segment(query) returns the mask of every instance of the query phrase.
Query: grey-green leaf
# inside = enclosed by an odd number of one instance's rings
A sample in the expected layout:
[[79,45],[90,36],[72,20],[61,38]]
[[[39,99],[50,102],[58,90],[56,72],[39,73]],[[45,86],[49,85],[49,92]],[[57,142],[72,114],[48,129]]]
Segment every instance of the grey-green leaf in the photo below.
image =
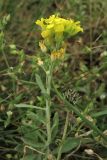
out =
[[62,153],[65,153],[71,151],[77,147],[78,147],[80,143],[80,139],[71,137],[68,137],[65,141],[62,148]]
[[54,139],[58,131],[59,120],[59,116],[57,112],[54,114],[53,120],[53,124],[52,129],[51,133],[52,131],[52,139]]
[[34,109],[45,110],[45,109],[40,107],[27,104],[20,103],[22,104],[15,104],[15,107],[24,108],[30,108]]
[[46,90],[41,79],[41,78],[37,73],[36,76],[36,81],[41,90],[42,93],[46,94]]

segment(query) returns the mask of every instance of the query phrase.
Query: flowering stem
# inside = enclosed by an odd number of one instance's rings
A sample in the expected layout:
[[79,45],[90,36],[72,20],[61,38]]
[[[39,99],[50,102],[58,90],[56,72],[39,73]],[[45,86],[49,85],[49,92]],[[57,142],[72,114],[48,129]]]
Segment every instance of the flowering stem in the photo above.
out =
[[51,115],[50,106],[51,106],[50,95],[51,86],[52,72],[52,65],[50,65],[49,69],[50,70],[46,72],[46,85],[47,91],[46,89],[48,97],[46,99],[46,120],[47,134],[47,140],[48,152],[49,154],[49,146],[51,142],[51,118],[50,120]]

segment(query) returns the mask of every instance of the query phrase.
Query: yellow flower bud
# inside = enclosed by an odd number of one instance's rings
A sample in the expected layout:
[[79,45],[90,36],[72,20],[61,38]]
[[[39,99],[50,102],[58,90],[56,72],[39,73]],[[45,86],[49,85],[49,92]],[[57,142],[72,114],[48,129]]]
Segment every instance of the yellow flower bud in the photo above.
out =
[[64,58],[65,49],[63,48],[60,49],[56,51],[53,51],[51,54],[51,59],[52,61],[57,59],[61,59]]
[[47,50],[47,49],[44,43],[41,41],[40,43],[39,41],[39,46],[42,52],[46,52]]
[[39,58],[38,57],[38,62],[36,63],[40,66],[43,65],[43,61]]

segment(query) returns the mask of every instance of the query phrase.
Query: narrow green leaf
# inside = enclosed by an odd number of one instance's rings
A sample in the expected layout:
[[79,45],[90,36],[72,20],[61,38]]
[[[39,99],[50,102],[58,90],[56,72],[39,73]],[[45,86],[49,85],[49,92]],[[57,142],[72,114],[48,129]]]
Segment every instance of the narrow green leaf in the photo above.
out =
[[37,73],[36,76],[36,81],[41,90],[42,93],[45,94],[46,94],[46,90],[40,77]]
[[54,114],[53,120],[53,124],[52,129],[51,133],[52,131],[52,139],[54,139],[58,131],[59,120],[59,116],[57,112]]
[[7,112],[7,118],[5,122],[4,120],[4,126],[5,128],[10,124],[12,115],[13,113],[10,111]]
[[95,118],[98,117],[102,116],[107,115],[107,109],[104,110],[96,113],[92,113],[91,116]]
[[40,107],[31,105],[25,104],[15,104],[15,107],[24,108],[30,108],[34,109],[45,110],[45,109]]
[[[40,149],[44,148],[44,143],[39,142],[34,139],[32,139],[24,137],[23,140],[23,142],[27,145],[32,147],[36,149]],[[35,136],[36,136],[36,135],[35,134]]]

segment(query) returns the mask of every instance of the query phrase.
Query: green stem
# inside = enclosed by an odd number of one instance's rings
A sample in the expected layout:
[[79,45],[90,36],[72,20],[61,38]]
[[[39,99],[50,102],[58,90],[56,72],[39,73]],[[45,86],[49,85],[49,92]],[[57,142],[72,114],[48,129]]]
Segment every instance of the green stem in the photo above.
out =
[[46,99],[46,120],[47,134],[47,143],[48,151],[47,149],[48,153],[46,154],[49,154],[49,149],[50,151],[49,146],[51,142],[51,118],[50,120],[51,114],[50,108],[51,104],[50,97],[51,83],[52,72],[52,68],[50,65],[49,70],[50,71],[46,72],[46,83],[47,93],[48,97]]
[[67,132],[68,125],[69,119],[69,112],[67,110],[67,114],[65,123],[64,130],[62,138],[60,147],[59,148],[57,159],[58,160],[60,160],[62,151],[63,144],[65,140]]
[[51,141],[51,129],[50,116],[50,105],[48,100],[46,100],[46,121],[47,125],[46,123],[47,127],[47,142],[48,148]]

